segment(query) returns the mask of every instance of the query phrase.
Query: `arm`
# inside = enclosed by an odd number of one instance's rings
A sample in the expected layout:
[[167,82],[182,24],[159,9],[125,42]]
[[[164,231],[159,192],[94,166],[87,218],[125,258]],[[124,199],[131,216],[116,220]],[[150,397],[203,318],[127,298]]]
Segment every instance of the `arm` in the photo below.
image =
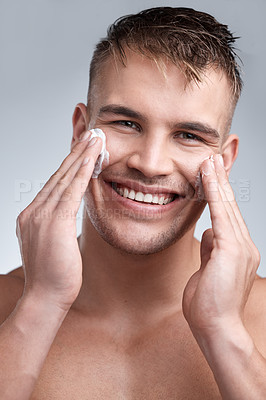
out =
[[201,245],[201,267],[191,278],[185,290],[183,300],[183,308],[184,314],[199,345],[212,370],[223,399],[230,400],[261,400],[266,398],[266,361],[256,347],[244,324],[244,309],[254,281],[259,261],[259,254],[249,235],[248,231],[238,208],[224,168],[219,161],[219,156],[215,156],[214,161],[208,160],[204,161],[201,167],[202,181],[205,195],[209,205],[212,223],[212,228],[204,232]]
[[36,297],[27,296],[23,296],[13,313],[9,317],[1,326],[0,331],[0,395],[1,399],[10,400],[16,399],[25,400],[29,399],[46,357],[59,328],[68,310],[61,309],[53,304],[49,304],[46,298],[42,299]]
[[0,398],[7,400],[25,400],[29,399],[46,357],[54,339],[68,311],[78,294],[80,289],[82,276],[82,263],[76,235],[76,217],[83,194],[86,189],[93,171],[94,165],[100,152],[100,141],[89,147],[87,139],[78,143],[33,201],[19,216],[17,222],[17,235],[19,240],[25,276],[25,285],[23,295],[16,308],[6,321],[0,326]]
[[219,328],[217,327],[216,333],[212,332],[205,335],[202,332],[199,336],[195,331],[195,336],[197,336],[197,341],[211,368],[223,399],[228,400],[264,400],[266,397],[266,384],[265,380],[266,374],[266,361],[254,344],[252,339],[245,328],[242,322],[237,325],[234,321],[229,321]]

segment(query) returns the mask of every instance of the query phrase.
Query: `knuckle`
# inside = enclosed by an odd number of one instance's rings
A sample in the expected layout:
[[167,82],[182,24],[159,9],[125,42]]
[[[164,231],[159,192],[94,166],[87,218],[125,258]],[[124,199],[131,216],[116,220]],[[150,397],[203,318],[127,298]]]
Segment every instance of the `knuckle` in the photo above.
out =
[[261,256],[259,251],[255,245],[254,252],[254,256],[256,265],[259,265],[261,260]]
[[30,214],[27,208],[23,210],[18,216],[16,220],[17,227],[18,225],[20,229],[21,228],[22,228],[29,219],[30,215]]
[[260,253],[258,249],[252,241],[250,242],[249,248],[250,262],[256,266],[258,266],[260,263],[261,257]]
[[64,191],[63,195],[63,199],[66,200],[70,200],[72,196],[73,192],[73,189],[71,185],[69,185]]
[[67,175],[68,174],[63,174],[65,175],[62,175],[58,182],[58,186],[59,185],[63,187],[67,187],[69,184],[69,179]]
[[62,177],[62,173],[60,169],[60,167],[58,170],[54,172],[51,176],[51,180],[58,180]]
[[16,220],[16,236],[18,237],[20,236],[20,232],[22,228],[21,216],[19,215]]
[[80,153],[81,151],[80,146],[78,146],[79,142],[77,145],[73,147],[70,154],[74,154],[75,155]]

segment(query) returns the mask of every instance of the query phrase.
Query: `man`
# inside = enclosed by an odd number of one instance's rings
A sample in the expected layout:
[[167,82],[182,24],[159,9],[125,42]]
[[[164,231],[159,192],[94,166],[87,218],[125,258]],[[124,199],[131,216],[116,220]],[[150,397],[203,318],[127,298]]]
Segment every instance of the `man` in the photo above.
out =
[[[241,90],[241,82],[233,48],[234,39],[226,26],[220,24],[211,16],[191,9],[162,7],[148,10],[119,20],[109,29],[108,38],[98,44],[92,62],[87,106],[78,103],[73,116],[72,151],[29,206],[18,216],[17,231],[24,266],[1,278],[1,324],[0,333],[1,381],[0,385],[1,399],[168,399],[266,399],[266,342],[264,336],[266,321],[265,281],[256,275],[260,255],[251,239],[233,196],[228,180],[228,175],[238,153],[238,137],[229,133],[233,112]],[[105,133],[110,158],[97,179],[91,179],[95,163],[101,151],[101,139],[89,138],[91,128],[99,128]],[[208,201],[213,226],[203,234],[201,245],[193,236],[195,225]],[[82,234],[76,239],[76,215],[83,195],[85,204]]]

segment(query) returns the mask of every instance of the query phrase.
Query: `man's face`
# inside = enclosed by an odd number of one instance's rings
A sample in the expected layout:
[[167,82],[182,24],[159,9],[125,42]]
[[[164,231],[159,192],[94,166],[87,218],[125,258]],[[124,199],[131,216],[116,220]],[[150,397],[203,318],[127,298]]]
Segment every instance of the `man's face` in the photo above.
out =
[[105,132],[107,140],[107,148],[110,154],[110,162],[97,179],[92,179],[85,196],[85,209],[93,225],[103,238],[112,245],[127,252],[137,254],[148,254],[157,252],[171,245],[189,230],[193,229],[205,205],[199,198],[199,167],[204,159],[214,153],[220,152],[224,141],[230,106],[230,90],[225,76],[219,71],[210,70],[202,83],[197,84],[193,82],[187,86],[183,73],[169,62],[164,73],[150,59],[129,52],[126,67],[112,61],[104,67],[94,89],[92,109],[90,111],[90,128],[100,128]]

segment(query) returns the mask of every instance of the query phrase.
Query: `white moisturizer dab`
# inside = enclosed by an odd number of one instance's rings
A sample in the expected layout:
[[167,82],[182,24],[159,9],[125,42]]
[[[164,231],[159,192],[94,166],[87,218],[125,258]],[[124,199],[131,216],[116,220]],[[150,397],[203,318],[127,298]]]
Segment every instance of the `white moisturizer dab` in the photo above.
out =
[[214,156],[212,153],[211,155],[203,159],[202,162],[209,159],[210,160],[214,162]]
[[106,148],[106,138],[105,134],[101,129],[97,128],[90,130],[91,134],[90,140],[91,139],[95,137],[100,137],[102,141],[102,147],[101,152],[95,164],[94,170],[93,171],[92,178],[98,178],[99,175],[102,171],[102,165],[104,161],[105,161],[108,166],[109,160],[109,153]]

